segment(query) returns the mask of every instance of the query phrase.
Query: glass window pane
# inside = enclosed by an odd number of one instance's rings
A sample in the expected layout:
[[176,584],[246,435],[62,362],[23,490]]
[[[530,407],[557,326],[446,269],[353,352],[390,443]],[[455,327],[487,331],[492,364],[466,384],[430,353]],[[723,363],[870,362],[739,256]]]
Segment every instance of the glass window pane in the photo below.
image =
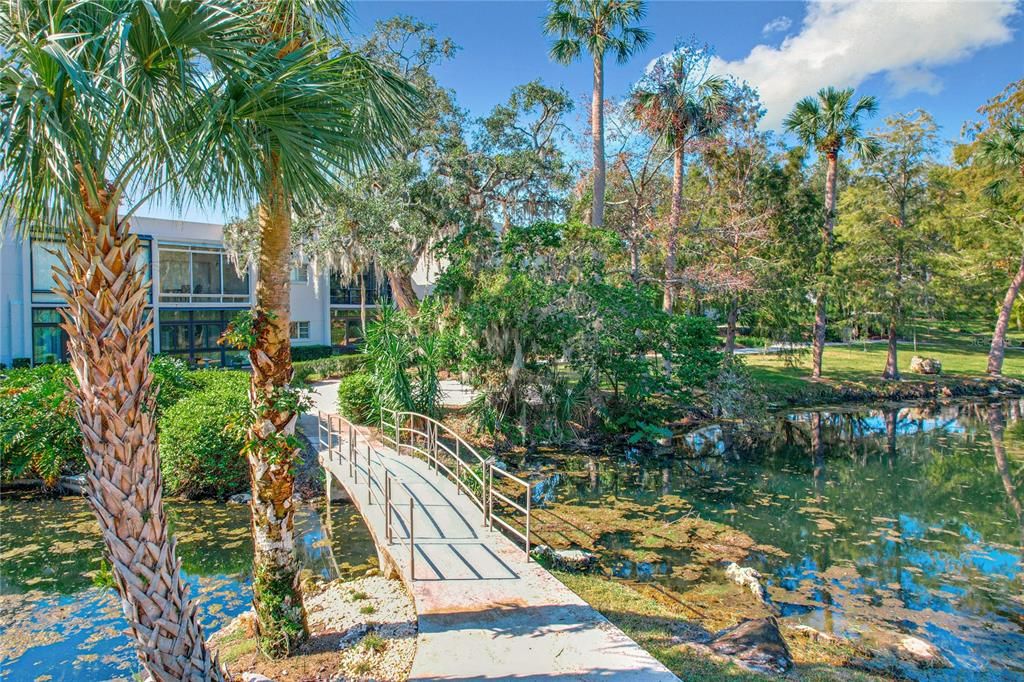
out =
[[187,351],[189,347],[188,332],[188,326],[179,324],[160,324],[160,342],[161,352]]
[[214,320],[218,321],[222,319],[226,311],[218,310],[201,309],[193,311],[193,316],[195,320],[200,320],[209,321]]
[[195,349],[214,349],[218,348],[217,342],[224,329],[224,325],[220,323],[206,323],[193,325],[193,341]]
[[209,352],[195,353],[195,358],[194,362],[197,367],[216,367],[222,365],[222,354],[219,350],[214,352]]
[[238,275],[234,265],[225,256],[223,277],[224,283],[224,294],[239,296],[249,296],[249,279],[248,270],[244,271],[243,276]]
[[47,325],[46,326],[33,326],[33,359],[36,364],[56,363],[62,360],[64,356],[64,333],[59,327]]
[[160,249],[160,293],[190,293],[189,270],[189,253],[182,251]]
[[189,318],[189,311],[185,310],[167,309],[160,310],[160,319],[161,323],[168,321],[187,321]]
[[249,361],[248,352],[243,350],[229,350],[224,352],[225,361],[225,365],[231,367],[245,367],[249,366]]
[[50,292],[55,287],[55,281],[53,273],[53,267],[58,266],[60,262],[55,252],[64,252],[66,248],[64,242],[44,241],[31,240],[31,268],[32,290]]
[[39,308],[32,311],[32,318],[34,323],[59,324],[62,320],[60,315],[56,308]]
[[221,294],[220,265],[221,255],[217,253],[196,252],[192,253],[192,294]]

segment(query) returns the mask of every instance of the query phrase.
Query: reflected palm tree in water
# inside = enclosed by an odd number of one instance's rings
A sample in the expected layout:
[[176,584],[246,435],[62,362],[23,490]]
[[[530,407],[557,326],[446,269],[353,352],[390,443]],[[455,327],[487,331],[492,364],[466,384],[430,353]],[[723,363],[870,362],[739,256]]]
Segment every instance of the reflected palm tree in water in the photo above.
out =
[[[1021,501],[1014,482],[1007,458],[1004,438],[1005,426],[1005,419],[1002,409],[997,405],[988,405],[986,419],[988,426],[991,443],[997,471],[1000,477],[1008,501],[1016,517],[1020,531],[1020,546],[1022,550],[1020,562],[1021,570],[1018,574],[1018,579],[1024,579],[1024,505]],[[1013,413],[1014,404],[1011,402],[1011,418]]]

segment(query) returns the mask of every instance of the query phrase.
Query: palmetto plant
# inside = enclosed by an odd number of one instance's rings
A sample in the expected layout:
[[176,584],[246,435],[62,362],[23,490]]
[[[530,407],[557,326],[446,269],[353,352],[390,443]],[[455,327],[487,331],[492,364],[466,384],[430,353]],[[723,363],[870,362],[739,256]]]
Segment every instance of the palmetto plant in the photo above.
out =
[[227,72],[213,88],[206,117],[211,123],[195,148],[219,161],[208,175],[210,187],[228,197],[246,193],[258,199],[258,274],[251,334],[242,339],[230,333],[225,338],[248,350],[252,368],[250,391],[253,418],[248,427],[246,452],[252,481],[251,515],[254,538],[253,593],[260,649],[270,655],[287,654],[308,635],[294,552],[292,495],[299,442],[295,434],[299,403],[291,385],[292,371],[289,335],[290,312],[291,226],[295,207],[312,206],[329,195],[342,177],[381,161],[397,144],[414,116],[414,93],[405,82],[370,61],[333,43],[326,29],[330,23],[345,20],[345,3],[258,0],[250,6],[264,40],[276,47],[273,58]]
[[839,153],[844,149],[849,150],[858,158],[870,158],[877,153],[877,141],[862,132],[861,119],[876,112],[878,105],[875,97],[865,96],[855,100],[853,88],[841,89],[828,87],[820,90],[815,97],[808,97],[799,101],[784,122],[785,128],[796,135],[804,144],[814,147],[826,159],[825,214],[822,230],[822,247],[819,259],[819,279],[815,296],[815,317],[812,344],[812,375],[815,379],[821,376],[826,327],[826,301],[834,247],[835,208],[837,199],[837,174]]
[[545,22],[545,31],[556,38],[549,51],[552,58],[562,64],[569,64],[580,58],[585,52],[591,56],[593,63],[593,83],[591,113],[592,141],[594,175],[591,225],[603,226],[605,182],[604,121],[604,59],[606,54],[613,54],[619,64],[624,63],[650,43],[653,35],[646,29],[633,25],[645,17],[646,9],[643,0],[552,0]]
[[673,179],[670,218],[667,232],[665,262],[665,287],[663,301],[663,311],[671,313],[674,307],[677,284],[678,243],[682,209],[683,186],[685,175],[685,151],[688,143],[716,135],[728,113],[728,81],[724,78],[710,73],[711,52],[704,48],[689,46],[680,46],[654,63],[635,88],[632,97],[633,114],[643,127],[659,137],[672,150],[673,164]]
[[[1018,176],[1017,181],[1018,185],[1024,185],[1024,120],[1008,120],[1003,122],[981,140],[978,154],[979,160],[992,166],[1009,170]],[[1006,343],[1006,335],[1014,303],[1021,287],[1024,283],[1024,255],[1022,255],[1016,274],[1012,279],[1002,302],[993,335],[987,365],[987,372],[995,377],[1001,375]],[[1004,197],[1011,183],[1007,178],[999,178],[986,189],[986,193],[994,198]],[[1019,211],[1015,221],[1017,229],[1024,231],[1020,211],[1024,211],[1024,206],[1018,206]]]
[[63,329],[68,333],[70,362],[76,380],[70,384],[88,465],[88,498],[99,521],[123,610],[144,669],[156,681],[224,679],[219,665],[207,649],[167,526],[162,503],[149,349],[151,322],[143,251],[128,219],[145,198],[157,190],[187,191],[184,181],[196,175],[187,145],[197,123],[191,108],[206,88],[203,68],[234,68],[249,34],[236,7],[214,3],[111,0],[71,2],[4,0],[0,8],[0,222],[24,233],[53,232],[66,238],[67,250],[57,271],[57,291],[65,301]]

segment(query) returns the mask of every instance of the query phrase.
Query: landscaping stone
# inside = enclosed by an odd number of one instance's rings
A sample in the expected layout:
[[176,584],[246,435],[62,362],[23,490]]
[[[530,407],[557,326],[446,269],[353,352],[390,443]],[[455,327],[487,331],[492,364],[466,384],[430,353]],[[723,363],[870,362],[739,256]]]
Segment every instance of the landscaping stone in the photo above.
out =
[[762,577],[760,573],[751,567],[741,567],[734,562],[730,562],[725,571],[727,577],[734,582],[742,587],[746,587],[754,596],[759,602],[768,608],[773,612],[777,612],[777,607],[772,603],[770,598],[762,583]]
[[786,673],[793,665],[791,654],[780,631],[777,619],[773,617],[768,618],[745,620],[737,625],[722,631],[707,645],[712,651],[733,661],[742,667],[752,671],[778,675]]
[[535,556],[548,560],[554,568],[572,572],[589,572],[597,565],[597,555],[580,549],[565,549],[557,550],[545,545],[539,545],[533,551]]
[[941,362],[935,359],[918,356],[912,356],[910,364],[910,371],[915,373],[929,375],[936,375],[941,374],[942,368]]

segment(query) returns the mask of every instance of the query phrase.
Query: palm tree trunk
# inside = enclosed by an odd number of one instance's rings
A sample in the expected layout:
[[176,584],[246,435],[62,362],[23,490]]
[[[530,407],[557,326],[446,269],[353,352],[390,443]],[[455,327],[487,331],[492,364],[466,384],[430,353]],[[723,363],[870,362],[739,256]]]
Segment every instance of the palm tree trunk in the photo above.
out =
[[683,173],[684,165],[684,147],[680,143],[675,149],[673,155],[673,178],[670,217],[666,247],[665,274],[665,285],[663,301],[663,312],[672,313],[676,302],[677,254],[679,230],[681,219]]
[[417,296],[413,287],[411,277],[409,274],[399,271],[392,271],[387,274],[390,283],[392,292],[395,302],[399,309],[413,316],[418,312],[419,305]]
[[256,339],[250,350],[251,365],[250,402],[258,416],[247,433],[247,451],[252,489],[251,520],[254,545],[253,580],[253,602],[257,619],[259,647],[269,656],[286,655],[308,636],[306,617],[298,581],[298,566],[294,553],[293,520],[294,465],[300,450],[294,434],[298,414],[295,410],[281,407],[292,377],[289,330],[290,320],[290,257],[291,202],[282,185],[275,158],[270,160],[267,177],[271,178],[261,200],[258,215],[261,243],[259,269],[256,290]]
[[815,317],[812,338],[812,378],[820,378],[822,371],[822,360],[826,336],[827,313],[826,302],[829,277],[831,273],[831,265],[834,237],[837,173],[837,152],[828,152],[827,157],[827,170],[825,188],[825,214],[821,260],[819,267],[819,279],[815,304]]
[[1022,255],[1017,271],[1004,297],[993,335],[988,359],[987,372],[993,376],[1001,376],[1006,344],[1006,334],[1013,306],[1021,286],[1024,281],[1024,255]]
[[182,580],[173,538],[169,537],[162,501],[162,481],[154,420],[155,398],[150,367],[149,335],[153,318],[146,308],[148,288],[138,239],[118,217],[119,193],[110,188],[93,197],[83,187],[81,195],[86,209],[67,238],[67,255],[58,271],[56,292],[68,303],[62,326],[68,336],[70,363],[77,380],[69,386],[77,406],[76,417],[82,431],[84,451],[90,468],[87,475],[88,499],[98,519],[124,614],[141,662],[148,675],[159,682],[225,680],[217,658],[207,649],[187,581]]
[[599,54],[594,56],[593,69],[593,85],[591,119],[593,143],[593,159],[594,175],[592,209],[592,219],[591,224],[595,227],[603,227],[604,201],[606,178],[604,143],[603,98],[603,56]]

